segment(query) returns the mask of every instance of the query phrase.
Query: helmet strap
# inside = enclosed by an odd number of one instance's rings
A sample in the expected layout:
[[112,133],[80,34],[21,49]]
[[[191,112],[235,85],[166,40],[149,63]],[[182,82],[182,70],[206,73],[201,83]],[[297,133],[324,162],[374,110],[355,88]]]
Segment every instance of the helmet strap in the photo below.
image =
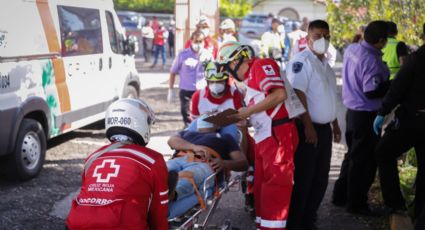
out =
[[229,64],[228,64],[224,67],[232,74],[233,78],[240,82],[244,81],[242,79],[241,81],[238,77],[237,72],[242,64],[243,62],[243,58],[240,58],[234,69],[231,69]]

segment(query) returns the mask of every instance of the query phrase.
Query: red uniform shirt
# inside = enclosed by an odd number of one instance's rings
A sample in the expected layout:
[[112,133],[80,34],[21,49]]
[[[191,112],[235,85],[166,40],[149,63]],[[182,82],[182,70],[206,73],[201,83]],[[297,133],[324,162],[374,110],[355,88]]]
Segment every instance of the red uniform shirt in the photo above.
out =
[[168,173],[166,165],[162,155],[154,151],[142,146],[132,144],[128,144],[121,147],[105,152],[99,156],[95,153],[109,147],[105,146],[89,156],[86,161],[86,165],[82,177],[82,185],[80,193],[73,202],[71,210],[67,220],[67,224],[70,229],[156,229],[164,230],[168,229],[168,222],[167,218],[168,212]]
[[233,100],[232,108],[237,110],[242,107],[242,102],[243,96],[233,87],[227,85],[225,91],[224,95],[220,98],[216,98],[212,96],[208,86],[201,90],[197,90],[192,96],[191,115],[195,118],[200,115],[208,111],[199,111],[205,109],[200,108],[200,103],[203,103],[204,99],[208,101],[210,105],[209,104],[208,112],[214,110],[224,103],[229,100]]
[[[280,75],[280,69],[276,62],[272,59],[268,58],[261,59],[255,58],[249,62],[250,70],[247,72],[248,78],[247,86],[258,91],[264,92],[267,96],[272,89],[279,88],[284,88],[284,83]],[[280,119],[288,117],[288,113],[283,103],[277,114],[273,118],[273,120]],[[274,108],[267,110],[268,115],[272,114]]]

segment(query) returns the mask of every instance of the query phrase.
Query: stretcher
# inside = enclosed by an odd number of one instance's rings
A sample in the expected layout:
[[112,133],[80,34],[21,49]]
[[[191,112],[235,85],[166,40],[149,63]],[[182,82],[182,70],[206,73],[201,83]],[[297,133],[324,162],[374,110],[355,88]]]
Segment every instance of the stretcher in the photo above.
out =
[[[201,207],[200,203],[196,194],[190,196],[175,202],[171,202],[169,205],[169,229],[177,230],[196,229],[232,229],[230,221],[226,220],[221,226],[209,226],[208,222],[216,209],[223,194],[227,193],[231,187],[239,184],[245,177],[244,173],[232,175],[228,181],[224,179],[224,173],[216,172],[204,180],[200,193],[202,197],[205,206]],[[216,186],[211,186],[213,184]]]

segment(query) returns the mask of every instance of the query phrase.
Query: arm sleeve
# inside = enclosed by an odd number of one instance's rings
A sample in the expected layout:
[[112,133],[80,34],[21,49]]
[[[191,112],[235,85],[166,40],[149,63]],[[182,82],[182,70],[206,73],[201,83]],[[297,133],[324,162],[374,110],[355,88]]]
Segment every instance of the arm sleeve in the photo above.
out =
[[399,42],[397,45],[396,50],[398,58],[405,56],[409,55],[408,54],[408,49],[407,45],[403,42]]
[[190,47],[191,44],[191,40],[189,40],[191,39],[187,40],[187,42],[186,42],[184,47],[185,49]]
[[192,98],[191,109],[191,115],[193,120],[197,118],[200,114],[198,107],[200,98],[200,91],[198,90],[193,94]]
[[234,105],[236,110],[240,109],[242,106],[243,108],[242,99],[243,101],[242,96],[239,92],[240,91],[235,90],[233,97],[233,99]]
[[179,70],[180,72],[181,63],[180,58],[181,60],[181,53],[179,53],[175,58],[171,67],[170,70],[171,73],[178,74]]
[[167,230],[168,228],[168,171],[165,162],[162,158],[157,158],[154,167],[152,167],[152,178],[154,181],[154,185],[152,198],[151,203],[148,220],[149,220],[150,229]]
[[269,92],[271,90],[275,88],[284,88],[284,83],[280,75],[280,69],[276,62],[274,60],[270,59],[264,59],[254,64],[253,69],[255,75],[255,79],[256,83],[261,91],[265,92]]
[[230,135],[227,134],[223,136],[227,143],[228,147],[227,150],[228,148],[228,153],[230,153],[236,151],[240,151],[240,148],[238,144],[234,138]]
[[306,93],[307,90],[309,85],[309,78],[308,73],[306,69],[306,67],[303,62],[301,62],[296,60],[288,64],[286,73],[287,75],[287,79],[289,83],[293,88],[301,91],[305,93]]
[[371,66],[370,67],[366,69],[364,75],[362,83],[362,87],[363,93],[365,93],[375,91],[380,91],[382,87],[384,87],[386,81],[389,81],[387,74],[389,75],[389,72],[383,70],[380,64],[381,63],[376,62],[375,63],[371,63],[367,66]]
[[383,100],[381,108],[378,112],[381,115],[385,115],[390,113],[401,101],[412,84],[414,77],[414,71],[416,63],[416,58],[415,54],[411,54],[413,55],[408,56],[405,64],[401,66],[400,70],[397,72],[396,76]]

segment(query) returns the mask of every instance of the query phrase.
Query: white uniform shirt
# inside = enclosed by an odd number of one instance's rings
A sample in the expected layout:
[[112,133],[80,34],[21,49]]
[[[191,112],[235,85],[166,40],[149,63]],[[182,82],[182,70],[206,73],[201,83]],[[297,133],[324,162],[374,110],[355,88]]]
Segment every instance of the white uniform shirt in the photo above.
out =
[[293,57],[287,67],[287,78],[292,87],[301,91],[306,95],[308,112],[313,122],[321,124],[329,123],[335,120],[337,115],[337,89],[335,73],[329,65],[326,59],[323,62],[307,48]]

